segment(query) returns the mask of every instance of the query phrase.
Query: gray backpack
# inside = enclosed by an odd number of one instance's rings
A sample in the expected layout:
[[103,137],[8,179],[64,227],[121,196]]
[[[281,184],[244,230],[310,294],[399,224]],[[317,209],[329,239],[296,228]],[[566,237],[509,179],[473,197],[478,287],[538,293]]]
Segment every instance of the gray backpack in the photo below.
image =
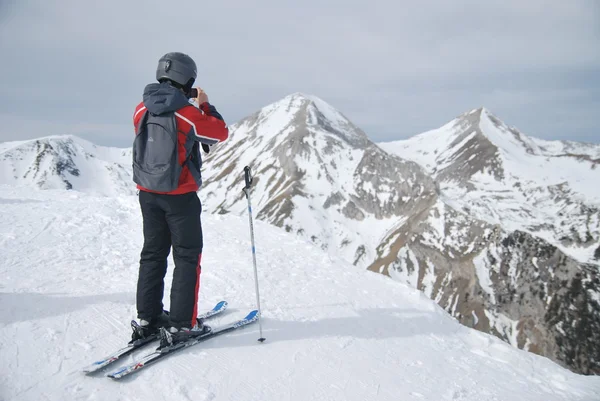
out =
[[139,124],[133,146],[133,181],[142,187],[152,191],[161,192],[169,192],[177,189],[184,164],[179,164],[177,123],[173,112],[156,115],[146,111]]

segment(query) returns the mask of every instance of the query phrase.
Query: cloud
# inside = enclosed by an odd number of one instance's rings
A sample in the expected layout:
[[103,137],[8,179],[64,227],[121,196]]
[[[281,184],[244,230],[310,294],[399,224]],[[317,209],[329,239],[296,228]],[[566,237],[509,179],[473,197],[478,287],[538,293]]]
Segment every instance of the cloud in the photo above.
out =
[[[484,105],[508,122],[535,136],[547,138],[580,138],[600,142],[594,110],[600,100],[600,9],[596,1],[554,2],[539,0],[520,1],[426,0],[421,2],[387,1],[306,1],[299,3],[265,0],[258,3],[236,1],[216,2],[179,1],[175,4],[156,1],[122,2],[111,0],[93,3],[69,0],[50,2],[23,0],[0,8],[0,49],[6,61],[0,62],[0,109],[22,121],[39,120],[72,126],[125,127],[128,136],[132,110],[140,99],[144,84],[153,81],[157,59],[169,50],[189,53],[199,65],[198,81],[230,123],[296,90],[314,94],[333,104],[376,140],[387,140],[412,135],[436,127],[468,109]],[[548,124],[556,115],[577,116],[577,124],[565,125]],[[0,128],[0,140],[15,139],[6,129]]]
[[88,123],[73,121],[68,121],[64,122],[35,118],[23,119],[21,116],[4,114],[0,113],[0,138],[6,138],[3,140],[26,140],[55,135],[75,135],[88,140],[99,145],[119,147],[132,147],[134,133],[132,125],[124,125],[109,123],[92,124]]

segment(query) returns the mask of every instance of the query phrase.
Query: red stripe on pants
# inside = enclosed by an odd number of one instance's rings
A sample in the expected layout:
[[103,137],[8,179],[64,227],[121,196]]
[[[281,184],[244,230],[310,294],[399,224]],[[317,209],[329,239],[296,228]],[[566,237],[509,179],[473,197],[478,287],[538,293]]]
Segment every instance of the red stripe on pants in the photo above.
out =
[[191,325],[192,329],[196,324],[197,322],[198,306],[198,300],[200,284],[201,263],[201,259],[202,255],[201,252],[198,256],[198,262],[196,268],[196,282],[193,313]]

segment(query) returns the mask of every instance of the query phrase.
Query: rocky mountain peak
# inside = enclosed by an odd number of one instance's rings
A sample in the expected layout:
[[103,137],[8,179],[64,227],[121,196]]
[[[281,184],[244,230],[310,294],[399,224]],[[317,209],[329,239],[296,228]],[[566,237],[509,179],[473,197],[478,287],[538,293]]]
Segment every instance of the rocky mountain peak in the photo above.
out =
[[519,156],[523,154],[536,155],[542,155],[545,149],[538,143],[539,141],[522,133],[516,128],[508,125],[488,109],[484,107],[480,107],[463,114],[454,120],[454,127],[465,133],[474,133],[481,141],[484,138],[504,154],[508,154],[512,156]]
[[312,134],[323,133],[330,134],[356,148],[365,148],[371,143],[365,133],[340,112],[323,100],[315,96],[297,92],[264,107],[259,111],[235,124],[232,128],[235,133],[239,131],[263,141],[269,141],[274,140],[280,143],[282,139],[292,137],[297,138]]
[[[401,219],[428,206],[436,196],[433,180],[415,163],[390,155],[368,139],[365,133],[329,104],[319,98],[299,93],[294,93],[268,106],[232,127],[232,140],[224,143],[205,159],[203,192],[206,197],[204,201],[207,210],[215,210],[219,213],[243,213],[245,200],[236,189],[241,183],[241,175],[237,174],[246,164],[251,165],[257,178],[256,191],[262,195],[255,203],[258,218],[297,233],[325,249],[339,249],[349,260],[365,266],[375,252],[375,244],[365,244],[364,237],[357,228],[350,228],[346,222],[372,223],[377,226],[378,234],[366,240],[373,243],[396,222],[386,220],[394,217]],[[226,193],[233,190],[237,197]]]

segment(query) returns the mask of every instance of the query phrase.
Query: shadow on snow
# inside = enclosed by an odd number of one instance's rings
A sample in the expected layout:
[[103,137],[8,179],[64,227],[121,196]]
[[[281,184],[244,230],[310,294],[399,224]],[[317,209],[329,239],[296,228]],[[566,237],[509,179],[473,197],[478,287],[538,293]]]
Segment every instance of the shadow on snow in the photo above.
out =
[[86,296],[69,296],[62,294],[20,293],[0,293],[0,324],[7,324],[67,314],[90,305],[106,302],[121,303],[130,305],[135,302],[135,296],[131,293],[117,293]]

